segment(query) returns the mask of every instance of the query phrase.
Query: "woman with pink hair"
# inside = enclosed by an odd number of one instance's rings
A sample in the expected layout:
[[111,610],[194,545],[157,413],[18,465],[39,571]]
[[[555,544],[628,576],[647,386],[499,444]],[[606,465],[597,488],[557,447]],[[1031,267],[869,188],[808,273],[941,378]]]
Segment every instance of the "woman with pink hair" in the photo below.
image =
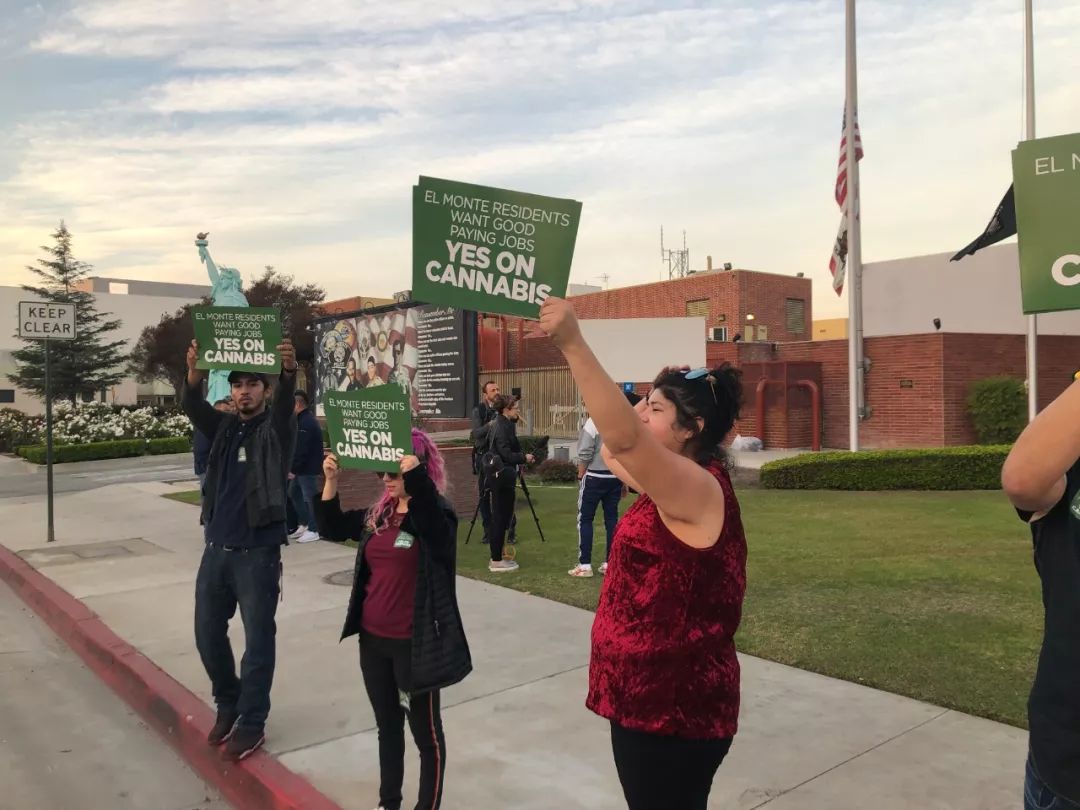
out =
[[376,472],[385,485],[379,500],[369,509],[342,511],[338,495],[339,466],[332,453],[324,461],[325,483],[321,500],[315,503],[321,533],[333,540],[358,540],[353,586],[341,639],[359,634],[361,672],[378,726],[380,773],[380,810],[401,810],[405,747],[404,726],[406,716],[420,755],[420,779],[417,809],[434,810],[441,805],[445,773],[446,747],[441,720],[439,690],[465,679],[473,667],[457,603],[455,586],[457,515],[442,494],[446,484],[445,464],[440,453],[426,433],[412,429],[413,454],[402,458],[399,472]]

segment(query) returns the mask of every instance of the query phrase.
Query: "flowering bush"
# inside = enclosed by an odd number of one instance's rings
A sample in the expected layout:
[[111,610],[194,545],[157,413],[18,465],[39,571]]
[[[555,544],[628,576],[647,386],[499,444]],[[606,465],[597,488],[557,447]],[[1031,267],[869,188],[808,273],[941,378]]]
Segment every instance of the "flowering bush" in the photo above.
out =
[[[128,439],[158,439],[191,437],[190,421],[182,413],[165,411],[149,407],[137,408],[118,408],[102,403],[87,403],[75,408],[68,402],[59,402],[54,406],[53,419],[54,444],[81,444]],[[12,409],[2,409],[0,413],[0,450],[10,451],[21,445],[45,443],[45,418],[40,416],[30,417]]]
[[0,413],[0,452],[12,452],[20,446],[37,443],[44,430],[44,417],[32,417],[12,408],[1,408]]

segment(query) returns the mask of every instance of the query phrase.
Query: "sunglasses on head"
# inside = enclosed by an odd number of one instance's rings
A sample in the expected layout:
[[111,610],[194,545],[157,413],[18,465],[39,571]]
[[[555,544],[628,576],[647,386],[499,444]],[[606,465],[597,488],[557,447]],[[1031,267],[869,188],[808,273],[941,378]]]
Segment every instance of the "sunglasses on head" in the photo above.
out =
[[682,372],[685,379],[689,381],[704,378],[708,383],[714,400],[714,404],[718,404],[718,401],[715,386],[717,381],[708,368],[699,368],[693,370]]

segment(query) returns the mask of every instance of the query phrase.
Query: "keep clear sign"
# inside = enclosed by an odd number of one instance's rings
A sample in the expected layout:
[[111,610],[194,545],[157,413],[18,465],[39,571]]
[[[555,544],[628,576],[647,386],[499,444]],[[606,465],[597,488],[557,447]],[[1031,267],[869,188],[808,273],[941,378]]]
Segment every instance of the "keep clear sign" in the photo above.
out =
[[76,309],[75,304],[29,301],[20,301],[18,307],[18,334],[19,338],[47,340],[74,340],[77,332]]
[[364,390],[326,393],[323,400],[331,448],[342,468],[379,471],[397,471],[404,456],[412,453],[411,430],[412,426],[408,395],[397,386],[386,385]]

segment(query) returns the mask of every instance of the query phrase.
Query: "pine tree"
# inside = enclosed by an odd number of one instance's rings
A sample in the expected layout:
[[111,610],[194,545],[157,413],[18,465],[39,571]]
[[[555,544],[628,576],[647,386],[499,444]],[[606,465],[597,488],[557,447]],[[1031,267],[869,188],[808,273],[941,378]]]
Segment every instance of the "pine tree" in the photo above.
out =
[[[23,289],[36,300],[52,303],[76,304],[76,339],[67,341],[50,341],[51,386],[53,395],[76,403],[81,395],[90,395],[115,385],[125,378],[124,365],[128,359],[122,351],[126,343],[122,340],[109,341],[108,336],[120,327],[121,321],[108,319],[108,314],[97,312],[94,294],[75,289],[76,283],[88,276],[93,267],[74,258],[71,246],[72,236],[62,221],[58,230],[52,234],[55,244],[41,248],[48,256],[27,268],[38,277],[40,286],[23,285]],[[43,341],[26,339],[24,347],[11,353],[16,364],[16,372],[7,376],[14,385],[41,398],[45,397],[45,347]]]

